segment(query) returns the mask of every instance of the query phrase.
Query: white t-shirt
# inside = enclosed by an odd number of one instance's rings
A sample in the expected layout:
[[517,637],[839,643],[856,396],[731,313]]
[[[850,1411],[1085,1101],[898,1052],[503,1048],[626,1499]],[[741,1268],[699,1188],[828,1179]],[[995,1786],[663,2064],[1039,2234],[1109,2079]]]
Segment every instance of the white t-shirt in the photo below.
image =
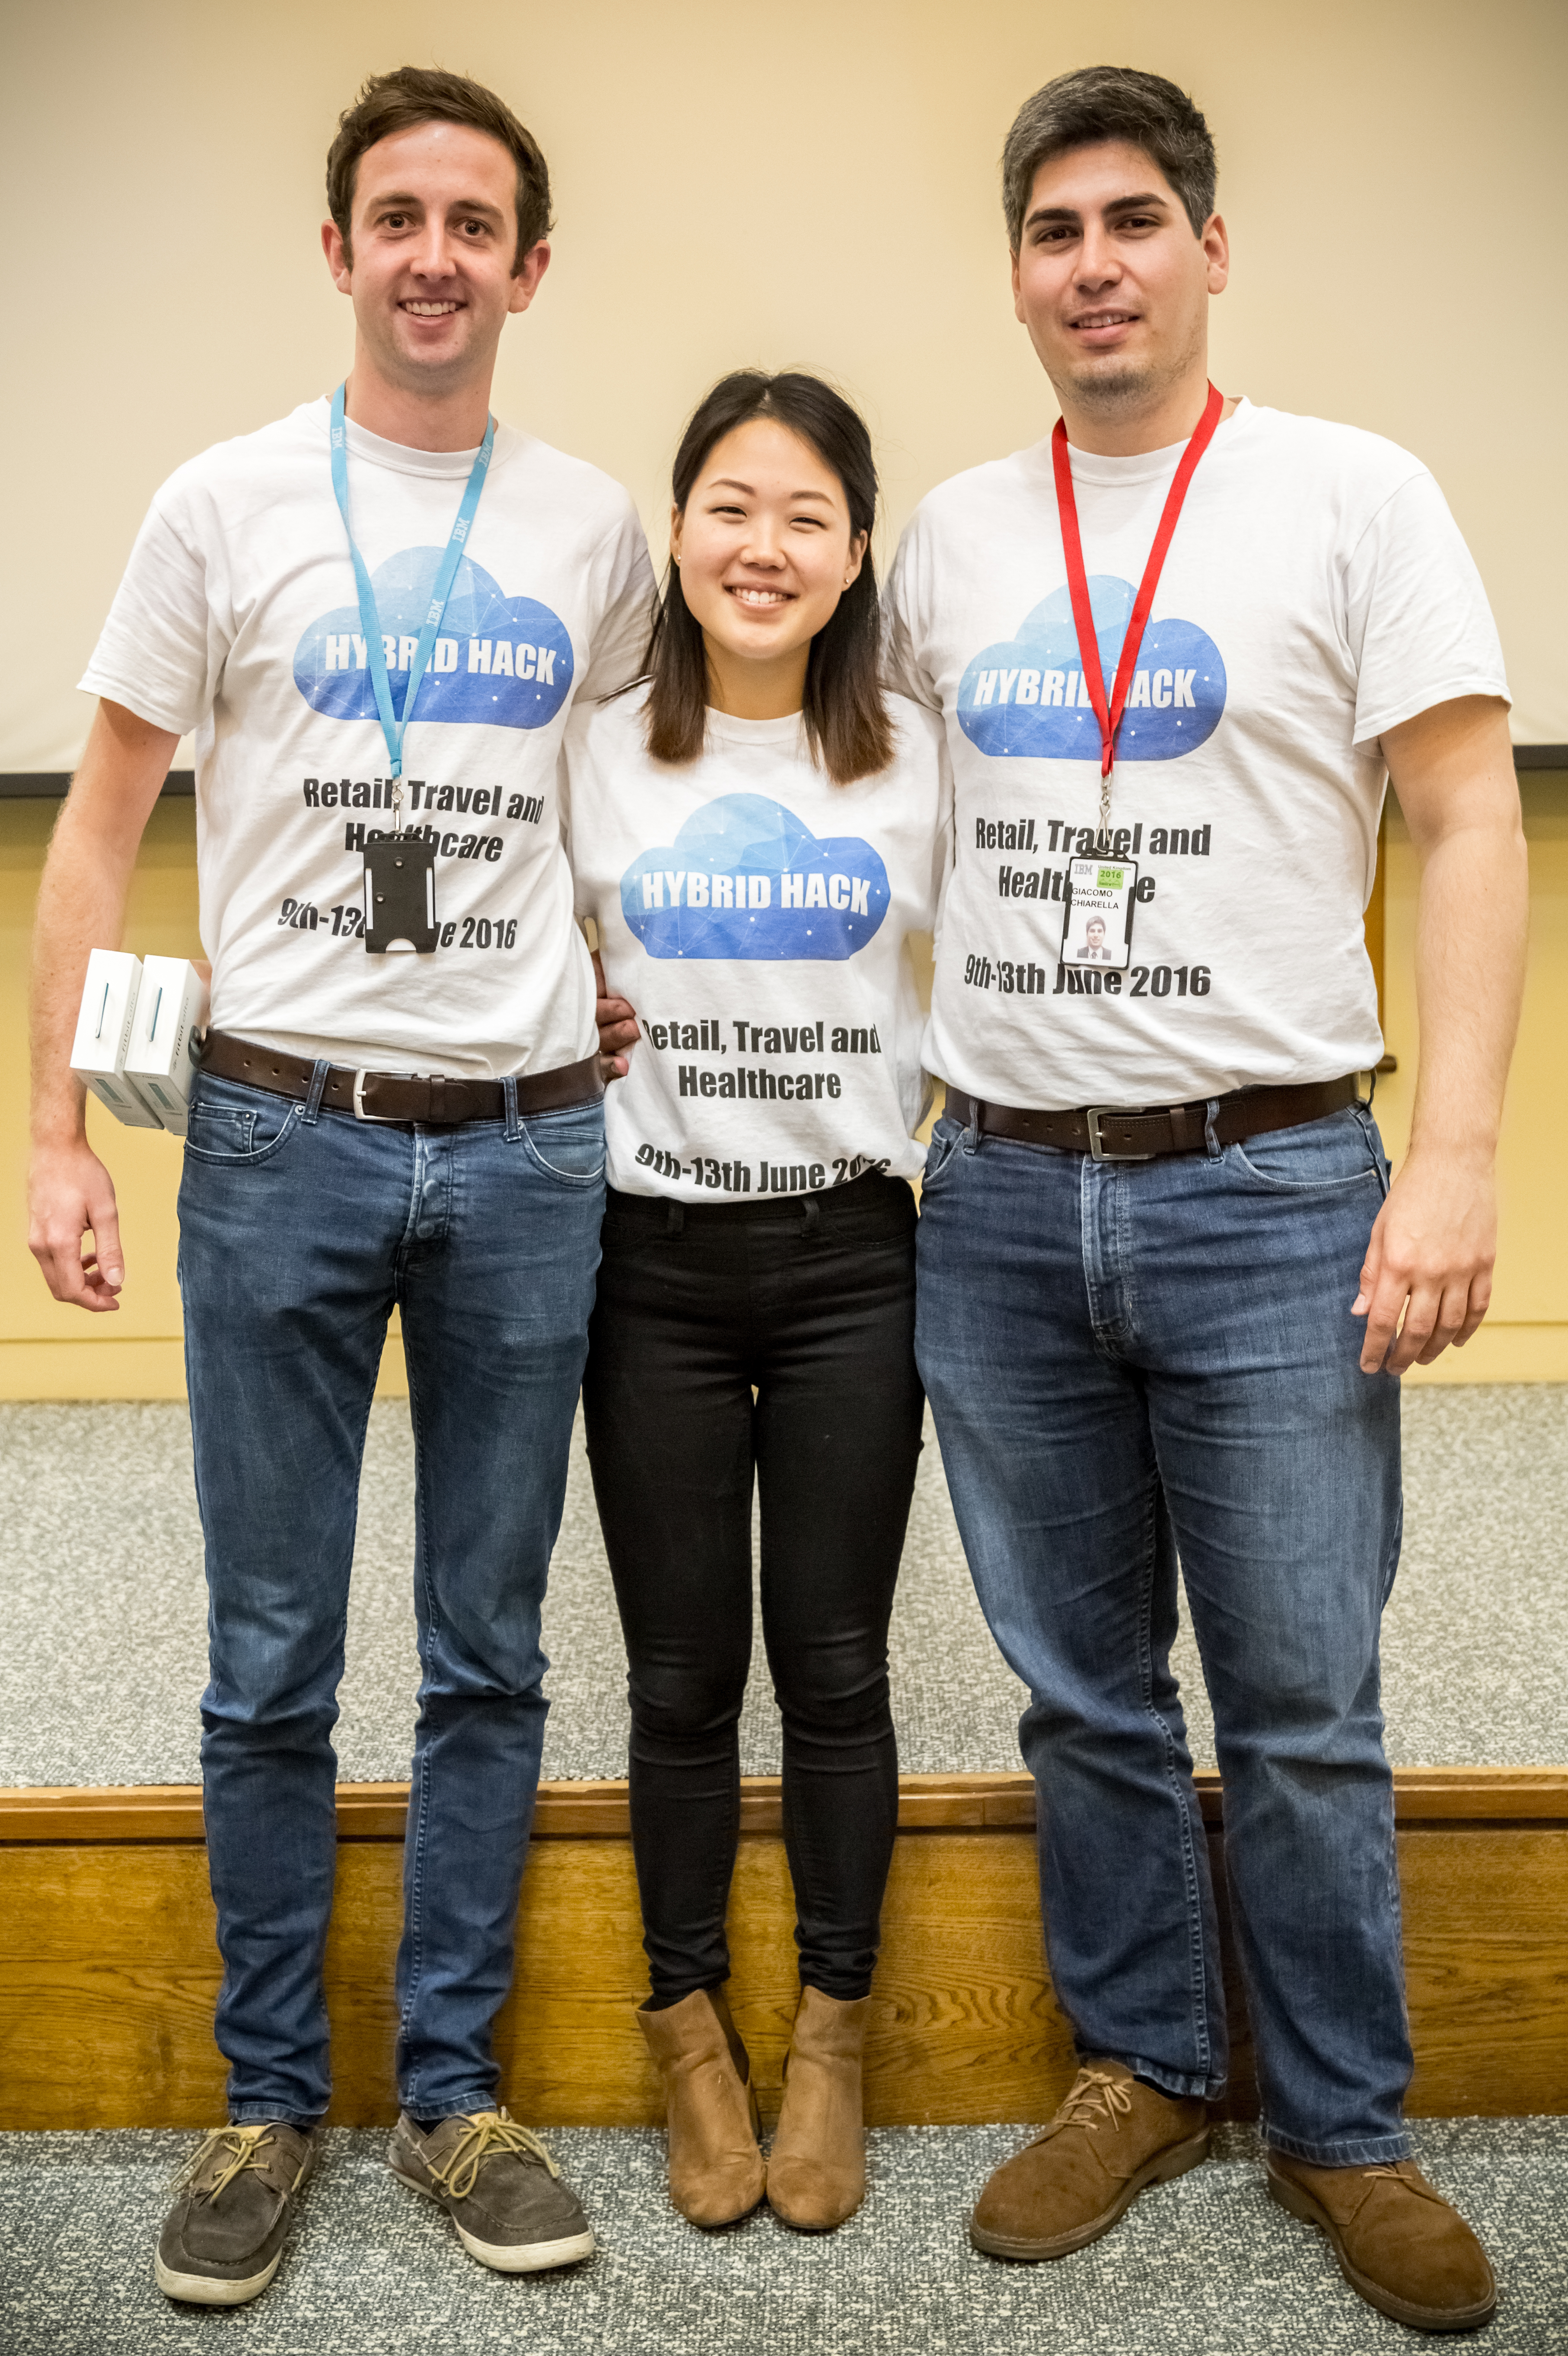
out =
[[[404,824],[433,843],[436,951],[369,954],[362,938],[365,831],[393,827],[386,744],[376,712],[348,544],[330,481],[327,401],[316,401],[254,434],[218,445],[179,469],[156,495],[81,686],[170,731],[196,733],[200,929],[213,974],[212,1023],[248,1040],[356,1066],[482,1077],[556,1069],[595,1047],[592,968],[572,918],[571,881],[560,843],[557,768],[571,701],[635,677],[645,648],[653,576],[630,497],[599,470],[503,425],[404,746]],[[418,452],[348,425],[349,512],[377,595],[395,711],[475,454]]]
[[709,711],[703,755],[686,767],[655,764],[645,748],[645,689],[579,711],[568,733],[569,842],[579,913],[595,918],[608,986],[633,1004],[642,1027],[626,1077],[611,1085],[605,1103],[609,1179],[618,1190],[705,1202],[833,1187],[876,1169],[912,1177],[923,1160],[912,1139],[930,1101],[920,1054],[923,1024],[907,936],[933,928],[950,851],[951,797],[940,723],[901,698],[892,698],[897,755],[881,775],[837,787],[812,763],[800,717],[751,723]]
[[[947,894],[925,1057],[930,1069],[984,1100],[1036,1108],[1174,1104],[1255,1084],[1312,1082],[1370,1067],[1382,1053],[1361,917],[1371,887],[1385,776],[1378,734],[1449,698],[1508,694],[1499,640],[1477,573],[1433,478],[1418,461],[1379,436],[1242,402],[1198,464],[1168,553],[1119,734],[1111,816],[1113,859],[1137,862],[1128,967],[1082,969],[1060,963],[1068,861],[1095,850],[1101,737],[1085,694],[1070,605],[1049,442],[952,478],[925,499],[906,529],[888,589],[891,682],[944,714],[955,778],[955,871]],[[1134,457],[1071,456],[1106,691],[1181,446]]]

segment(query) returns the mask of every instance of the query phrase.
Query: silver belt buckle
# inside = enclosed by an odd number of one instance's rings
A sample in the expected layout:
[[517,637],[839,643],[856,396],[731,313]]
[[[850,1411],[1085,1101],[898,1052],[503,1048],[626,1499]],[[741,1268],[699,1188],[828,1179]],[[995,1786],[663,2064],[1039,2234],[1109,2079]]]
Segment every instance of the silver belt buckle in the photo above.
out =
[[1155,1154],[1124,1153],[1106,1149],[1103,1146],[1100,1131],[1101,1119],[1107,1117],[1115,1117],[1118,1111],[1125,1108],[1104,1107],[1085,1108],[1085,1118],[1089,1137],[1091,1156],[1096,1162],[1142,1162],[1157,1158]]
[[363,1098],[364,1085],[368,1077],[377,1076],[363,1068],[355,1070],[352,1095],[352,1108],[357,1120],[372,1125],[400,1125],[392,1117],[371,1115],[364,1108]]

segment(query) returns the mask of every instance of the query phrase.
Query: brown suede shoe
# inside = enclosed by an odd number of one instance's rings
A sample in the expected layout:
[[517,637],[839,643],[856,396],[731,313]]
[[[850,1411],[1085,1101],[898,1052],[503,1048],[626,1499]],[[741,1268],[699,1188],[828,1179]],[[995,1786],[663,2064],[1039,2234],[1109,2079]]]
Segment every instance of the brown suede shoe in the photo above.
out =
[[1147,2186],[1177,2177],[1203,2159],[1210,2141],[1203,2101],[1168,2097],[1137,2082],[1121,2062],[1107,2059],[1085,2062],[1054,2119],[1031,2143],[991,2175],[970,2222],[973,2245],[987,2254],[1029,2261],[1061,2257],[1093,2242],[1109,2230]]
[[536,2273],[578,2263],[593,2254],[597,2244],[580,2205],[541,2140],[502,2109],[447,2116],[425,2134],[406,2112],[400,2115],[387,2150],[388,2165],[400,2181],[446,2211],[465,2250],[481,2263],[503,2274]]
[[298,2195],[315,2165],[316,2140],[282,2121],[225,2126],[208,2133],[179,2176],[154,2257],[156,2285],[170,2299],[207,2306],[238,2307],[260,2296],[277,2274]]
[[1473,2231],[1410,2160],[1367,2168],[1317,2168],[1271,2149],[1266,2154],[1268,2190],[1280,2207],[1327,2232],[1345,2280],[1373,2308],[1396,2321],[1428,2332],[1471,2329],[1490,2321],[1497,2305],[1496,2283],[1487,2256]]

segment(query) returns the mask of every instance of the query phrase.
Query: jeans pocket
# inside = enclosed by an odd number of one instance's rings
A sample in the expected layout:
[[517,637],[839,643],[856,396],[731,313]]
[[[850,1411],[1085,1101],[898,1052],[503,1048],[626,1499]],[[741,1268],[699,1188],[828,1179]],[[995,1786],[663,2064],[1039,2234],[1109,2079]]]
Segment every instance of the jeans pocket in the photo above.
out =
[[592,1103],[524,1119],[521,1124],[521,1138],[530,1158],[545,1174],[567,1186],[587,1188],[602,1181],[605,1162],[603,1106],[601,1099]]
[[958,1123],[944,1113],[934,1124],[920,1183],[923,1192],[926,1191],[946,1168],[965,1132]]
[[1340,1188],[1371,1180],[1387,1188],[1379,1136],[1370,1116],[1351,1107],[1342,1111],[1289,1130],[1259,1134],[1225,1149],[1225,1158],[1240,1172],[1272,1191],[1292,1193]]
[[294,1131],[304,1108],[297,1101],[238,1084],[197,1076],[189,1108],[186,1150],[187,1157],[203,1163],[254,1166],[277,1153]]

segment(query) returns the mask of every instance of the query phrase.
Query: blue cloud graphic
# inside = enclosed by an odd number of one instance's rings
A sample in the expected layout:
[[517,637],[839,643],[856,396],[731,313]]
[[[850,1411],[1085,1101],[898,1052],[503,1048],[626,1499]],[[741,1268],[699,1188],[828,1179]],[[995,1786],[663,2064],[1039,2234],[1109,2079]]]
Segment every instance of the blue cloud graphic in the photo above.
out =
[[[956,713],[965,735],[987,755],[1049,757],[1100,761],[1101,743],[1097,720],[1087,700],[1069,591],[1064,585],[1029,614],[1013,641],[990,646],[972,659],[960,682]],[[1214,641],[1190,622],[1168,618],[1148,622],[1117,738],[1118,761],[1165,761],[1181,757],[1205,743],[1222,717],[1228,688],[1224,665]],[[1109,695],[1135,599],[1132,585],[1115,576],[1097,575],[1088,583],[1104,680]]]
[[[439,635],[411,715],[417,721],[536,729],[549,723],[566,699],[574,671],[571,642],[565,626],[549,607],[528,597],[506,598],[494,577],[464,557],[459,563]],[[323,616],[302,634],[293,660],[294,681],[308,705],[327,717],[360,720],[378,716],[358,605],[346,605]],[[388,667],[395,711],[400,711],[414,648],[426,616],[443,551],[414,547],[393,555],[371,575],[383,637],[393,640]]]
[[757,960],[844,960],[872,939],[886,914],[891,895],[884,862],[870,845],[859,838],[816,838],[785,807],[763,796],[741,794],[720,797],[686,821],[672,845],[645,850],[626,870],[620,884],[623,910],[629,927],[651,957]]

